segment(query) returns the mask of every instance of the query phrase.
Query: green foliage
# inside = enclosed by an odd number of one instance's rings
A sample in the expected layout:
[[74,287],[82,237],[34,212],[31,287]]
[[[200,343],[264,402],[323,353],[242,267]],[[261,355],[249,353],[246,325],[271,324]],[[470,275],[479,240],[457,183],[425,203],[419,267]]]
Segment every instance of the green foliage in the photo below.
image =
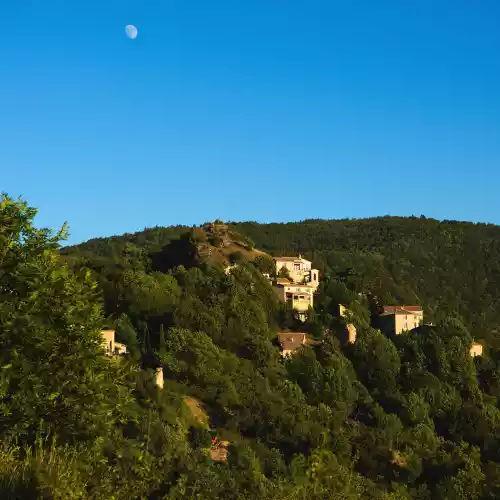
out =
[[110,412],[109,399],[116,390],[112,383],[113,372],[100,354],[100,336],[101,312],[95,300],[95,285],[86,272],[80,281],[65,267],[60,264],[57,253],[57,236],[53,236],[47,231],[34,229],[32,222],[35,212],[23,203],[4,197],[0,202],[0,362],[1,369],[0,388],[0,436],[30,443],[38,432],[48,435],[56,433],[69,440],[94,439],[99,436]]
[[140,315],[160,315],[170,311],[177,302],[180,293],[177,283],[173,277],[157,272],[151,274],[147,274],[143,272],[125,271],[122,278],[124,294],[125,299],[129,305],[129,309],[132,313]]
[[280,278],[286,278],[290,279],[290,275],[288,269],[284,266],[278,271],[278,275],[276,275]]
[[212,440],[212,436],[209,430],[205,428],[201,427],[191,427],[189,433],[189,440],[191,444],[195,448],[206,448],[210,446]]
[[219,248],[223,246],[223,239],[218,235],[212,235],[208,240],[211,245],[217,248]]
[[253,264],[261,273],[265,273],[271,275],[269,276],[274,276],[276,273],[276,266],[273,258],[267,255],[259,255],[253,260]]
[[139,355],[139,349],[138,342],[137,333],[132,324],[129,317],[125,314],[122,314],[119,318],[116,323],[116,341],[124,344],[127,346],[127,350],[134,359],[138,359]]
[[0,453],[0,494],[6,499],[29,498],[78,499],[86,498],[85,478],[79,464],[80,457],[76,450],[68,447],[58,448],[53,444],[49,447],[43,447],[39,441],[34,448],[28,447],[23,450],[16,447],[4,448]]
[[255,248],[255,244],[253,240],[249,237],[247,237],[246,240],[246,248],[251,251],[252,250]]
[[500,293],[500,229],[492,224],[480,224],[419,218],[381,217],[372,219],[332,220],[308,220],[297,223],[259,224],[252,222],[230,224],[231,229],[250,237],[255,241],[257,247],[277,255],[295,255],[299,252],[314,260],[316,267],[334,276],[351,268],[355,273],[357,283],[352,284],[356,290],[375,294],[383,304],[418,303],[423,305],[428,319],[436,323],[452,314],[459,315],[475,336],[485,339],[490,346],[500,347],[499,339],[493,331],[500,322],[500,311],[496,306]]
[[392,342],[388,339],[378,330],[369,328],[358,332],[353,354],[353,362],[359,378],[369,390],[375,391],[381,394],[391,394],[396,390],[397,384],[397,379],[400,368],[400,359],[396,348]]
[[[315,267],[327,272],[306,323],[297,322],[261,273],[276,274],[273,260],[266,254],[240,264],[227,276],[222,267],[204,262],[198,250],[207,237],[202,228],[155,228],[133,235],[93,240],[77,247],[58,248],[59,236],[33,227],[35,211],[23,202],[3,197],[0,203],[0,385],[0,497],[5,498],[91,498],[368,499],[396,500],[491,499],[500,496],[500,347],[495,329],[500,317],[497,306],[500,240],[497,227],[415,219],[385,218],[363,221],[310,221],[284,225],[232,224],[231,233],[240,231],[268,251],[282,254],[302,252],[314,260]],[[426,314],[436,325],[388,338],[375,328],[379,305],[422,302]],[[277,327],[305,331],[316,340],[289,359],[282,359],[276,341]],[[118,341],[126,344],[131,355],[110,360],[101,353],[99,332],[106,317],[115,327]],[[228,445],[227,461],[218,464],[210,458],[211,428]],[[487,340],[487,355],[473,360],[468,353],[473,337]],[[357,342],[349,344],[344,339],[347,323],[357,327]],[[162,366],[165,388],[155,387],[153,368]],[[349,310],[340,318],[339,303]]]
[[233,264],[241,264],[241,263],[246,261],[246,258],[242,251],[236,251],[232,253],[231,253],[229,257],[230,262]]

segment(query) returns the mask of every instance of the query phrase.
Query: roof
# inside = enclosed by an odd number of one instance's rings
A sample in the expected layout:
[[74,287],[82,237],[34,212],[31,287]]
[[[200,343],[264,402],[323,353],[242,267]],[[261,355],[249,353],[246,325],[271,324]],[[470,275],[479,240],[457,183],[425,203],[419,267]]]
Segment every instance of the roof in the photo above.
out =
[[307,334],[304,332],[287,331],[277,332],[278,339],[281,336],[295,336],[304,338]]
[[391,311],[382,313],[381,316],[404,315],[417,315],[417,313],[416,312],[403,309],[398,309]]
[[294,350],[300,347],[305,343],[306,337],[306,333],[294,332],[284,332],[282,333],[278,333],[278,339],[281,345],[283,350]]
[[388,312],[392,312],[398,310],[404,310],[410,312],[423,312],[423,310],[421,306],[417,306],[397,305],[395,306],[383,306],[384,312],[384,313]]
[[300,256],[298,257],[292,257],[284,256],[282,257],[274,257],[275,262],[276,261],[283,262],[295,262],[293,261],[312,262]]
[[483,344],[479,342],[475,341],[473,343],[472,341],[472,346],[479,346],[483,347]]

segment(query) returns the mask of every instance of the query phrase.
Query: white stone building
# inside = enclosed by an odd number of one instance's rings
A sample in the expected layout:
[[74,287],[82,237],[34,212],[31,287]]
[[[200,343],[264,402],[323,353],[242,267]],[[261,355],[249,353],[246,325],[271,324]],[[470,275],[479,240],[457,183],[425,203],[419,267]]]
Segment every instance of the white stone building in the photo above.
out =
[[300,255],[297,257],[275,257],[276,269],[276,273],[279,274],[282,269],[286,269],[290,277],[294,283],[306,284],[312,286],[316,290],[319,284],[319,271],[316,269],[312,269],[312,262],[305,259]]

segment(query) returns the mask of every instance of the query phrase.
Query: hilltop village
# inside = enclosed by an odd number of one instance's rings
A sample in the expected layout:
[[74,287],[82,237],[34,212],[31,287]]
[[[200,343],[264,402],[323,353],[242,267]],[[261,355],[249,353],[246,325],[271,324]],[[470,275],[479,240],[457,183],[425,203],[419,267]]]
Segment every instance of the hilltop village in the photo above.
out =
[[[300,254],[296,256],[279,256],[273,258],[275,267],[274,273],[263,273],[272,286],[274,291],[281,301],[287,304],[298,321],[305,323],[309,315],[314,309],[314,299],[319,293],[321,275],[319,270],[313,267],[312,263]],[[435,326],[429,322],[424,322],[424,311],[420,305],[383,305],[377,312],[373,322],[384,335],[398,335],[413,331],[417,331],[423,326],[430,327]],[[286,358],[296,353],[298,349],[319,343],[304,331],[281,331],[276,334],[281,350],[281,355]],[[106,329],[102,331],[103,339],[103,349],[108,356],[114,356],[126,354],[127,350],[125,345],[115,341],[115,330]],[[227,225],[220,223],[208,223],[203,228],[210,233],[215,234],[221,239],[221,247],[235,246],[235,242],[228,236]],[[345,321],[347,332],[347,343],[354,344],[356,340],[356,327],[350,319],[349,309],[342,304],[338,304],[337,313],[338,317]],[[469,353],[473,357],[483,355],[483,344],[478,342],[472,342]],[[163,386],[163,378],[160,367],[156,371],[155,379],[158,386]],[[236,262],[225,267],[225,274],[230,275],[233,270],[239,266]],[[205,251],[206,256],[211,254],[210,247],[206,246]]]
[[[276,279],[269,278],[281,300],[286,301],[294,310],[298,319],[305,322],[309,311],[314,308],[314,297],[318,292],[320,272],[312,267],[312,262],[304,258],[299,253],[298,257],[281,256],[274,259],[276,266]],[[387,335],[398,335],[418,329],[422,326],[432,327],[433,323],[424,323],[424,312],[421,306],[415,305],[384,305],[377,314],[376,323],[381,331]],[[282,349],[282,356],[290,356],[298,349],[311,342],[307,335],[302,332],[280,332],[278,336]],[[344,305],[338,304],[338,315],[346,320],[346,324],[348,331],[348,342],[352,344],[356,342],[356,328],[353,323],[349,322],[349,311]],[[474,357],[483,354],[483,345],[478,342],[472,342],[470,349],[470,355]]]
[[[216,221],[195,229],[191,232],[190,241],[196,248],[195,254],[215,264],[222,264],[227,277],[232,276],[245,263],[264,257],[270,266],[265,270],[260,270],[261,274],[269,284],[275,296],[294,319],[292,328],[278,328],[275,344],[284,360],[290,360],[302,350],[324,343],[330,336],[334,336],[345,346],[355,346],[357,338],[356,316],[346,304],[339,303],[334,307],[337,323],[344,334],[325,328],[320,337],[313,335],[307,327],[310,317],[315,314],[315,302],[321,302],[321,297],[330,278],[300,254],[296,256],[285,255],[272,257],[254,248],[252,242],[244,239],[229,230],[228,226],[220,221]],[[418,332],[424,328],[434,328],[433,322],[425,321],[423,308],[419,305],[380,305],[376,298],[359,292],[360,302],[373,304],[369,325],[388,337],[403,335],[409,332]],[[183,400],[201,426],[212,431],[212,441],[207,453],[214,462],[227,463],[231,441],[221,439],[216,430],[211,428],[210,420],[201,401],[191,396],[184,396]],[[127,353],[127,345],[116,341],[114,329],[102,330],[102,346],[106,355],[113,359],[118,359]],[[166,382],[162,363],[159,360],[152,365],[152,382],[157,389],[163,390]],[[483,343],[472,342],[469,349],[470,356],[474,357],[483,355]]]

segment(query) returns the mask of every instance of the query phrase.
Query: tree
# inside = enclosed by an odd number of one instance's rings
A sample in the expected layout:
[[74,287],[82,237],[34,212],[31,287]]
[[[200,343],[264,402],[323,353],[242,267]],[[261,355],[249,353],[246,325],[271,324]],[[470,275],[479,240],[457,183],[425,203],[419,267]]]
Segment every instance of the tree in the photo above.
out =
[[353,363],[360,379],[370,389],[379,391],[380,394],[390,394],[397,388],[397,378],[400,368],[400,359],[395,345],[379,331],[370,328],[359,331],[356,341],[353,358]]
[[138,343],[137,333],[132,324],[129,317],[125,314],[122,314],[118,319],[116,323],[116,341],[125,344],[129,353],[134,359],[138,359],[140,352],[139,348]]
[[251,238],[247,237],[246,240],[246,245],[247,249],[251,251],[252,250],[255,248],[255,244],[253,240]]
[[290,279],[290,274],[288,269],[284,266],[279,270],[278,275],[278,277],[281,278],[286,278]]
[[270,276],[274,276],[276,273],[276,266],[273,258],[267,255],[258,255],[252,262],[257,269],[262,273],[270,274]]
[[475,500],[481,497],[485,476],[481,469],[479,449],[471,447],[462,442],[459,446],[455,446],[449,451],[443,451],[440,457],[442,464],[441,466],[443,470],[453,471],[448,477],[444,477],[438,484],[436,490],[436,498],[445,498],[451,500]]
[[32,442],[39,433],[45,436],[57,434],[64,441],[92,440],[100,435],[107,422],[113,398],[112,372],[109,363],[102,355],[100,331],[102,320],[101,310],[96,301],[96,286],[88,271],[78,278],[59,262],[58,241],[66,236],[66,226],[54,236],[48,229],[36,229],[32,223],[37,211],[20,200],[16,201],[3,194],[0,203],[0,365],[2,369],[0,384],[0,434],[3,439],[16,439],[19,443]]
[[240,264],[246,260],[244,253],[240,251],[236,251],[232,253],[231,253],[229,257],[230,262],[233,264]]
[[159,345],[159,349],[160,355],[164,354],[166,349],[166,345],[164,327],[162,323],[160,327]]
[[209,238],[209,243],[213,246],[217,248],[219,248],[223,247],[224,243],[224,241],[222,237],[216,234]]
[[130,311],[136,314],[151,315],[160,315],[172,310],[173,306],[178,302],[180,292],[177,282],[172,276],[158,272],[151,274],[138,271],[126,271],[123,276],[122,280],[124,295],[129,305]]

